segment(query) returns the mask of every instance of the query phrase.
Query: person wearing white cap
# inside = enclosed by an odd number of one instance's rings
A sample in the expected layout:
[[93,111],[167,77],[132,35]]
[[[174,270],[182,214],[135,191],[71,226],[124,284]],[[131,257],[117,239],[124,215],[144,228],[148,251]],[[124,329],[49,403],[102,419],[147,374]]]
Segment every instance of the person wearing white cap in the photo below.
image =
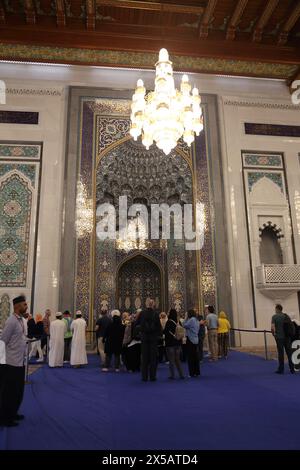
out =
[[78,367],[88,363],[87,359],[86,348],[86,329],[87,325],[86,321],[82,317],[81,311],[76,311],[76,319],[72,322],[71,327],[72,332],[73,332],[71,348],[71,357],[70,362],[71,366]]
[[65,322],[62,319],[62,313],[57,311],[56,315],[56,319],[50,323],[50,340],[49,363],[49,367],[63,367],[64,347],[64,336],[67,329]]

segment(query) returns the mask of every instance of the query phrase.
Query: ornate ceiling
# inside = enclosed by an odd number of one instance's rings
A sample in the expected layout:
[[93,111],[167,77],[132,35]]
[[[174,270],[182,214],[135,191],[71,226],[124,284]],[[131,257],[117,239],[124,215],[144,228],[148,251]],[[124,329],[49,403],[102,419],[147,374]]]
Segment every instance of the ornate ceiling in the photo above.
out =
[[159,49],[163,46],[169,49],[175,69],[199,72],[292,79],[296,78],[300,71],[300,0],[146,0],[0,0],[0,58],[11,60],[133,67],[153,68]]
[[128,140],[113,149],[102,158],[98,167],[97,178],[97,205],[105,202],[109,202],[118,208],[118,200],[119,196],[127,195],[128,201],[128,205],[135,204],[143,204],[150,208],[150,205],[156,203],[166,203],[170,204],[179,203],[192,203],[192,178],[190,169],[188,163],[174,151],[170,155],[162,157],[162,151],[154,147],[146,151],[144,146],[141,143]]

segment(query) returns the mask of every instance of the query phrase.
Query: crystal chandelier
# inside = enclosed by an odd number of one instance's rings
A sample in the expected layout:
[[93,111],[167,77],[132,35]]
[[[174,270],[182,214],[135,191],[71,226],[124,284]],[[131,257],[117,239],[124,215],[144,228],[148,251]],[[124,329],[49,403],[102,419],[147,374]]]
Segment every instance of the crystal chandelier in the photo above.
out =
[[138,213],[137,216],[129,221],[125,236],[119,237],[116,244],[117,249],[127,251],[138,249],[139,250],[145,250],[151,245],[148,240],[148,234],[145,226],[143,220],[139,217]]
[[203,123],[201,107],[201,99],[197,88],[192,89],[187,75],[183,75],[179,92],[175,87],[173,73],[172,63],[169,59],[168,51],[162,48],[159,53],[159,59],[156,65],[155,90],[147,94],[142,80],[138,79],[136,89],[132,99],[131,112],[131,123],[130,134],[136,140],[142,133],[142,142],[147,151],[154,141],[158,148],[164,151],[166,155],[170,153],[172,149],[176,147],[178,141],[182,136],[185,143],[190,146],[194,139],[194,134],[199,135],[203,127]]

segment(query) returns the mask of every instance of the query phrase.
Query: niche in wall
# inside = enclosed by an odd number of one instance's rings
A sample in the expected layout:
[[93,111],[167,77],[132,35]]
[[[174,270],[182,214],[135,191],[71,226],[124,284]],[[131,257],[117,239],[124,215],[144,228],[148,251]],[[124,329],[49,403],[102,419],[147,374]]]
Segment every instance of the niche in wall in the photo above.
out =
[[261,230],[260,235],[261,239],[259,249],[259,253],[261,264],[283,264],[283,256],[279,240],[278,234],[272,225],[267,225]]

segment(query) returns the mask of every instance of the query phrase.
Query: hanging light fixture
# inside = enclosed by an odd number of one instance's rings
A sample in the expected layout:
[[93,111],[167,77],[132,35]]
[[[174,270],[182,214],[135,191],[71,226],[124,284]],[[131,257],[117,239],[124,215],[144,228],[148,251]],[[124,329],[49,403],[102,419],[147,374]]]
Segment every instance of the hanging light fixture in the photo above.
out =
[[136,217],[130,220],[128,224],[126,236],[122,238],[117,239],[117,244],[116,242],[117,249],[121,250],[128,251],[136,249],[141,250],[146,250],[147,248],[151,248],[151,243],[148,239],[148,233],[145,226],[144,221],[140,217],[138,212]]
[[179,92],[175,87],[173,72],[172,63],[169,59],[169,55],[167,49],[161,49],[159,53],[159,59],[156,66],[155,90],[147,94],[142,80],[138,79],[136,89],[132,99],[131,112],[131,123],[130,134],[136,140],[142,134],[142,144],[148,149],[155,142],[158,148],[164,151],[165,154],[169,154],[172,149],[176,147],[178,140],[182,137],[185,142],[189,147],[194,140],[194,136],[199,134],[203,128],[203,123],[201,107],[201,99],[197,88],[192,89],[187,75],[183,75]]

